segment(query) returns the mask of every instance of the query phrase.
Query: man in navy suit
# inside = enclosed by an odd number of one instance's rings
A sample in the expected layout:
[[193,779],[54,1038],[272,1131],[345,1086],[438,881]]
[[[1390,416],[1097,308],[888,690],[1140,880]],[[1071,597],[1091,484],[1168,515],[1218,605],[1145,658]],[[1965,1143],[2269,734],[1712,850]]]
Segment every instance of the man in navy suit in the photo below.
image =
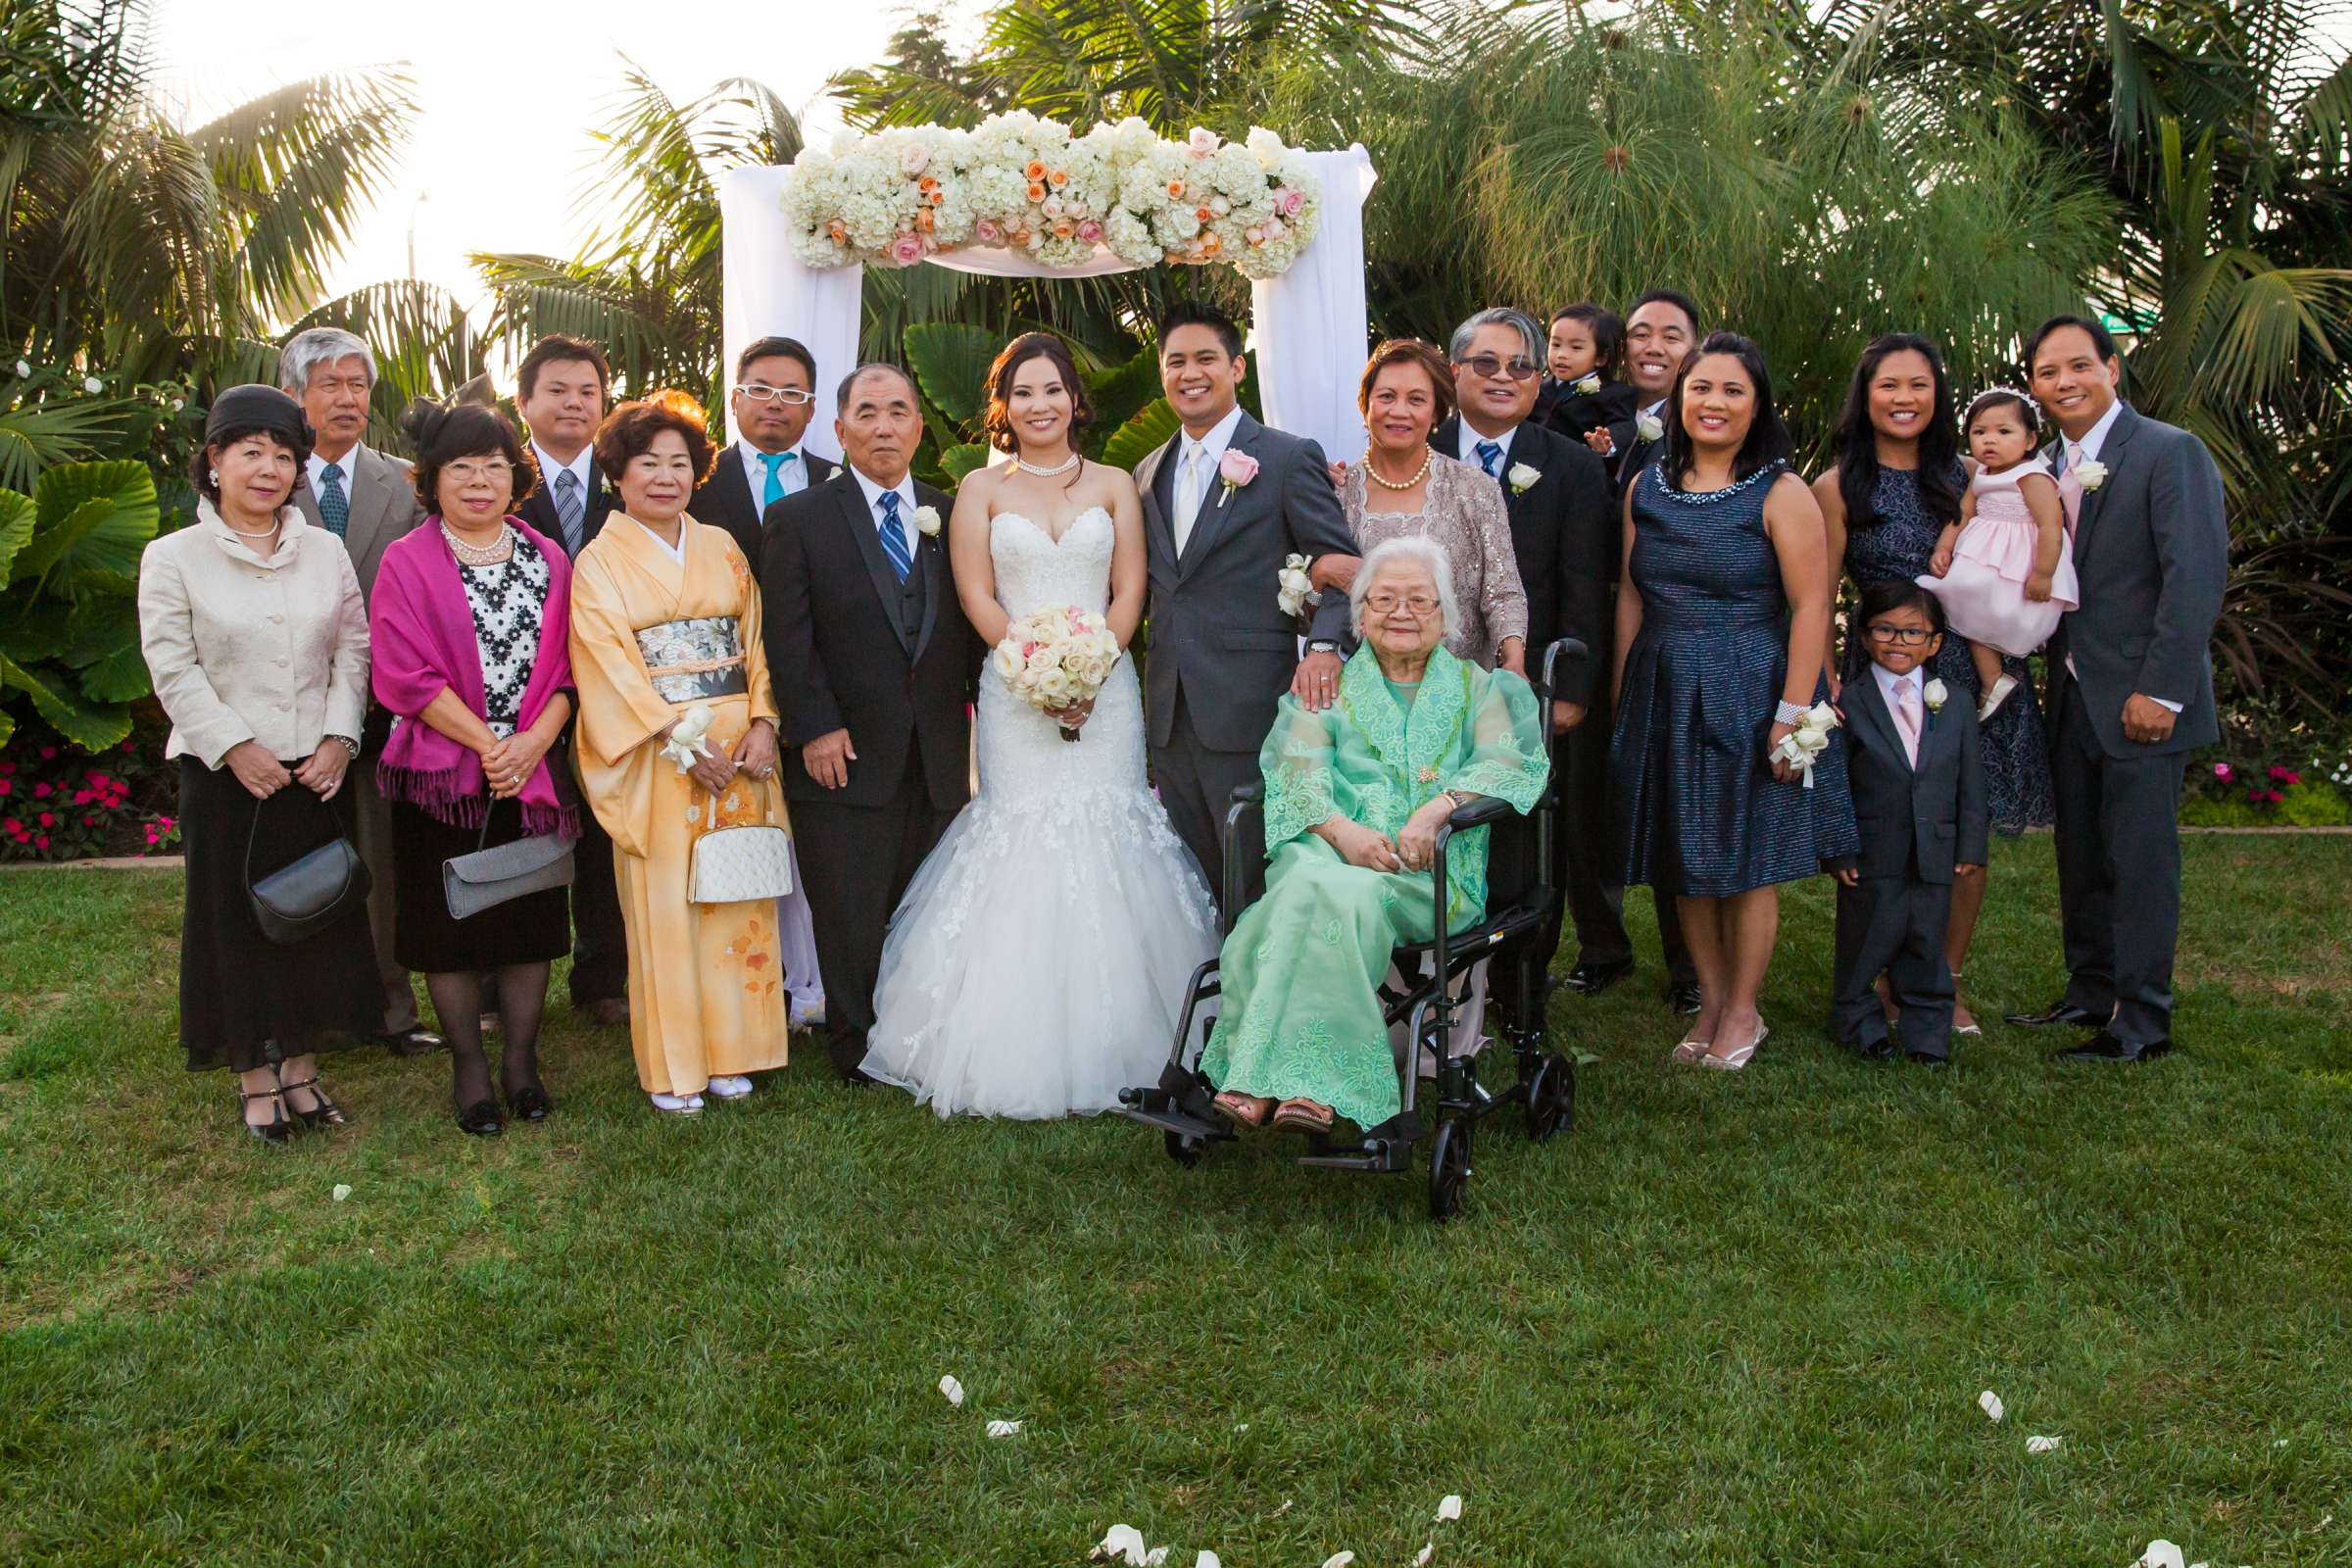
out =
[[688,510],[697,521],[726,529],[756,571],[761,560],[763,518],[783,499],[823,483],[835,471],[832,463],[803,451],[803,439],[813,415],[816,368],[811,352],[792,337],[772,336],[754,341],[738,357],[729,405],[739,438],[721,453],[709,478],[693,495]]
[[2126,1062],[2151,1059],[2171,1049],[2172,979],[2181,892],[2178,816],[2187,752],[2219,739],[2209,646],[2227,587],[2229,534],[2223,481],[2203,442],[2187,431],[2139,415],[2118,397],[2121,368],[2114,342],[2101,323],[2063,315],[2040,325],[2025,345],[2032,391],[2062,434],[2046,451],[2073,525],[2072,552],[2082,599],[2045,650],[2064,953],[2070,980],[2063,998],[2042,1012],[2010,1016],[2012,1024],[2084,1026],[2097,1033],[2058,1054],[2071,1059]]

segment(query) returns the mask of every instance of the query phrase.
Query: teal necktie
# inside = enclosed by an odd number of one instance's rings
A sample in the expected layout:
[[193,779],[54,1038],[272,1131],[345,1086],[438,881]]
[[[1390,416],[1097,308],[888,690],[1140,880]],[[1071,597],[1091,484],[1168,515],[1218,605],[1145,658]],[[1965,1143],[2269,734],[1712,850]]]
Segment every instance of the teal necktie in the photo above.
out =
[[322,525],[339,539],[346,535],[349,510],[348,496],[342,485],[343,471],[338,464],[328,463],[321,468],[321,482],[318,503]]
[[760,455],[765,473],[761,510],[772,506],[784,497],[782,465],[795,459],[799,454],[792,452]]

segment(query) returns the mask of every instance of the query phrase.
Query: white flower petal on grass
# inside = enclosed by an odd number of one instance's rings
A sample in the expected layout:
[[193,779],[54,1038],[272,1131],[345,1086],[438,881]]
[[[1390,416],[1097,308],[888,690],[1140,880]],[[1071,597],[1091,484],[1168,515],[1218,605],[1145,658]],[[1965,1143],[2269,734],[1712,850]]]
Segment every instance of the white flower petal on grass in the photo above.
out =
[[331,1190],[332,1200],[336,1202],[342,1202],[350,1197],[353,1190],[349,1184],[337,1183]]
[[1457,1521],[1461,1518],[1463,1507],[1463,1497],[1459,1494],[1448,1494],[1441,1500],[1436,1517],[1438,1522],[1448,1522]]
[[1143,1560],[1144,1568],[1164,1568],[1171,1548],[1164,1544],[1152,1548],[1145,1554]]
[[1234,1429],[1237,1433],[1246,1432],[1250,1430],[1250,1424],[1247,1422],[1237,1423]]
[[2142,1556],[2138,1559],[2132,1568],[2185,1568],[2182,1549],[2168,1540],[2158,1539],[2151,1542]]
[[1988,1389],[1981,1393],[1977,1401],[1980,1407],[1992,1422],[1999,1423],[2003,1418],[2006,1409],[1997,1395]]
[[1423,1546],[1413,1559],[1413,1568],[1426,1568],[1433,1558],[1435,1547],[1433,1540]]
[[2030,1454],[2038,1454],[2053,1451],[2060,1447],[2063,1440],[2059,1437],[2034,1435],[2029,1437],[2026,1443],[2026,1451]]
[[1213,1550],[1201,1549],[1197,1556],[1194,1568],[1223,1568],[1220,1559]]
[[1014,1435],[1021,1431],[1024,1422],[1017,1420],[1007,1420],[998,1419],[987,1422],[986,1434],[989,1439],[1001,1439]]
[[1355,1561],[1355,1554],[1350,1550],[1343,1550],[1332,1555],[1325,1560],[1320,1568],[1347,1568]]
[[959,1407],[964,1402],[964,1388],[953,1374],[942,1376],[938,1385],[939,1390],[952,1405]]
[[1286,1498],[1281,1503],[1268,1517],[1279,1517],[1288,1512],[1294,1506],[1294,1499]]
[[1146,1544],[1140,1532],[1124,1523],[1113,1525],[1090,1554],[1089,1562],[1124,1562],[1140,1568],[1146,1558]]

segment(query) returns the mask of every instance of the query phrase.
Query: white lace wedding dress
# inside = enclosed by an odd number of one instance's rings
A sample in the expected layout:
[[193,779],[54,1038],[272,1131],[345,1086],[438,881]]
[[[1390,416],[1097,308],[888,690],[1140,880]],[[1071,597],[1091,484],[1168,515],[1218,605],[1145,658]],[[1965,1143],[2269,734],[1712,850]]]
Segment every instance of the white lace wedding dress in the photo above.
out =
[[[1055,722],[1009,693],[991,667],[982,674],[978,710],[979,792],[922,864],[894,916],[886,941],[864,1071],[930,1103],[938,1113],[1037,1119],[1115,1108],[1120,1089],[1157,1082],[1192,973],[1217,947],[1211,900],[1200,873],[1147,785],[1142,700],[1132,662],[1120,660],[1076,743],[1061,740]],[[1014,618],[1050,603],[1105,609],[1115,527],[1109,512],[1094,507],[1073,521],[1058,542],[1028,518],[1000,513],[990,526],[999,604]]]

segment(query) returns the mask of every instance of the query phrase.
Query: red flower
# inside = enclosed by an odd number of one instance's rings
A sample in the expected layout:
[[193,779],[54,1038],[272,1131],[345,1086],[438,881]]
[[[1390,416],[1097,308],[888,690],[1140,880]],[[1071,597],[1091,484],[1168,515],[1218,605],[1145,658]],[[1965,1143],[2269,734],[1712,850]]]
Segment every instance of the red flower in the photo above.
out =
[[2225,761],[2218,761],[2213,764],[2213,775],[2220,782],[2229,783],[2235,777],[2230,764]]
[[53,747],[44,747],[39,750],[39,755],[42,760],[53,760],[57,755],[57,749]]
[[93,814],[84,814],[81,820],[84,826],[94,826],[97,822],[98,818]]
[[0,798],[13,794],[13,782],[5,778],[0,778]]
[[45,798],[53,792],[53,787],[46,782],[36,783],[33,793],[36,799]]
[[13,834],[22,834],[23,830],[20,819],[13,815],[0,822],[0,827]]
[[44,828],[54,825],[56,820],[54,813],[43,811],[38,814],[37,819],[38,825]]
[[49,847],[50,841],[47,835],[38,835],[32,841],[36,848],[45,849]]

